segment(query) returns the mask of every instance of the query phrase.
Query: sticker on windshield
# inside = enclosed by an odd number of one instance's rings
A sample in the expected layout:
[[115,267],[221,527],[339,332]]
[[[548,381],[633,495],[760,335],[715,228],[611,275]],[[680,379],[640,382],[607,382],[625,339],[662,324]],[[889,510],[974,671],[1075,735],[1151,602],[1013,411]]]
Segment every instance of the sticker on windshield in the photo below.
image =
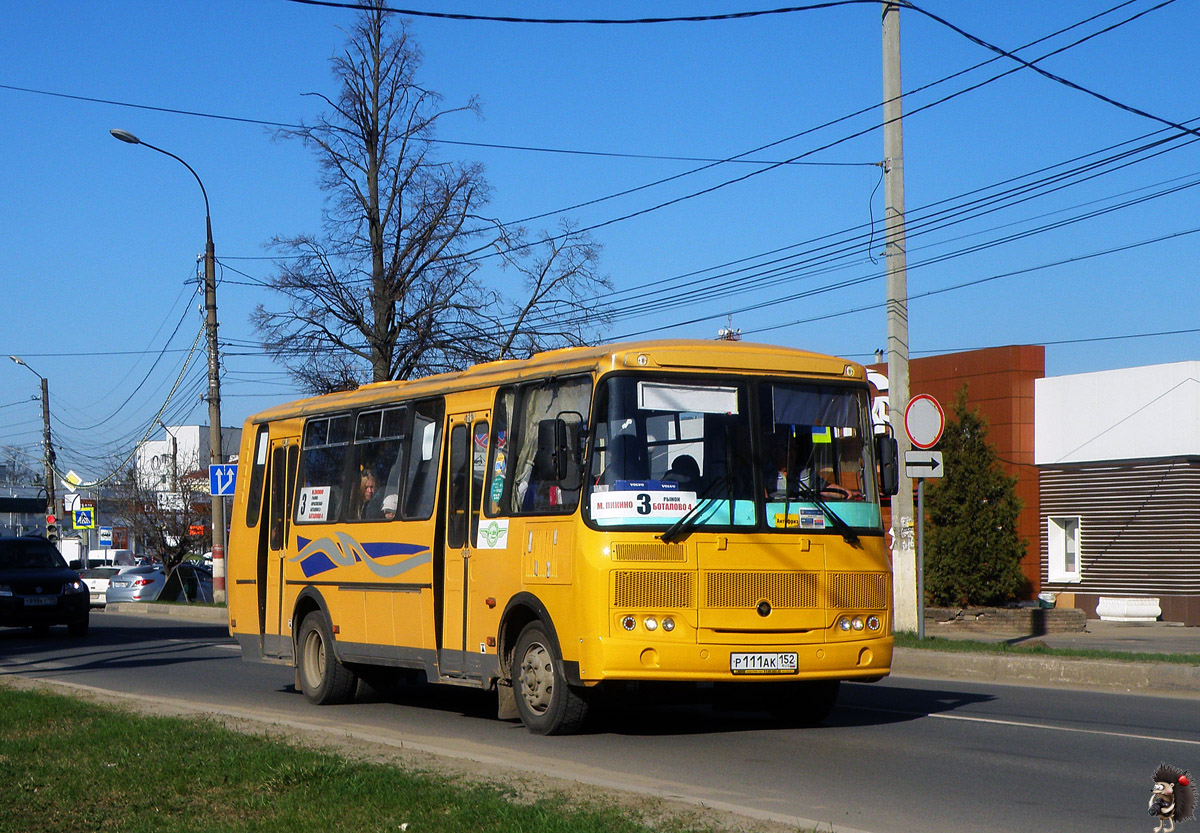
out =
[[622,519],[627,518],[676,520],[691,511],[696,503],[696,492],[659,489],[642,491],[613,489],[605,492],[594,492],[591,496],[591,514],[594,519]]
[[822,511],[818,509],[798,509],[798,514],[786,514],[778,513],[774,515],[773,528],[793,528],[824,529],[826,520]]
[[301,487],[297,517],[300,522],[322,522],[328,519],[329,506],[331,487],[326,486]]

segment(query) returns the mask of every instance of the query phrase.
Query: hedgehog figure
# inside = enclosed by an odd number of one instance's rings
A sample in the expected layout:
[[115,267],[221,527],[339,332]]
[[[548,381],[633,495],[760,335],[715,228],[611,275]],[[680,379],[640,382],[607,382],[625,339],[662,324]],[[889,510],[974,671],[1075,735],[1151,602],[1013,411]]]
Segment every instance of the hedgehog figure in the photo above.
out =
[[1158,817],[1158,825],[1153,833],[1171,833],[1174,829],[1175,822],[1194,818],[1194,812],[1196,804],[1196,788],[1191,783],[1187,771],[1162,763],[1156,770],[1153,776],[1154,784],[1149,805],[1149,815]]

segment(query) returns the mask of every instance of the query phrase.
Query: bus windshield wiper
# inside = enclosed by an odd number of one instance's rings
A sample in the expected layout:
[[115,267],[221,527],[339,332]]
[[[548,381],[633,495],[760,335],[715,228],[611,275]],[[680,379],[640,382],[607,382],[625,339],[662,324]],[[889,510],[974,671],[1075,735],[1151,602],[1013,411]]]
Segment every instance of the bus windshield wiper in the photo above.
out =
[[829,506],[820,496],[818,492],[801,482],[797,484],[799,491],[799,496],[816,505],[830,521],[846,542],[853,544],[858,542],[858,537],[844,520],[835,512]]
[[666,543],[671,543],[686,536],[695,526],[698,522],[702,505],[707,509],[708,505],[706,502],[717,486],[724,482],[729,478],[721,478],[712,480],[697,497],[694,505],[682,516],[675,521],[658,537]]

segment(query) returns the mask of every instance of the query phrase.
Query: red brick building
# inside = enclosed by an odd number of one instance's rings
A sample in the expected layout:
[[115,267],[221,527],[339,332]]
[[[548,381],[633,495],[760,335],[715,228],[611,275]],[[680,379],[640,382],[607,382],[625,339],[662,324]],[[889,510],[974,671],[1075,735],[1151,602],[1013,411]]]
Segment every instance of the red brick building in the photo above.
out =
[[[1041,589],[1041,539],[1038,471],[1034,460],[1034,410],[1035,380],[1045,376],[1045,348],[1040,345],[1017,345],[991,348],[913,359],[909,363],[910,395],[922,393],[932,395],[941,403],[949,420],[960,389],[966,384],[968,405],[987,420],[989,440],[1006,472],[1017,478],[1016,493],[1023,504],[1017,530],[1027,546],[1021,566],[1028,583],[1024,597],[1033,598]],[[874,372],[887,375],[884,364],[870,367]],[[895,423],[895,430],[903,430],[903,425]]]

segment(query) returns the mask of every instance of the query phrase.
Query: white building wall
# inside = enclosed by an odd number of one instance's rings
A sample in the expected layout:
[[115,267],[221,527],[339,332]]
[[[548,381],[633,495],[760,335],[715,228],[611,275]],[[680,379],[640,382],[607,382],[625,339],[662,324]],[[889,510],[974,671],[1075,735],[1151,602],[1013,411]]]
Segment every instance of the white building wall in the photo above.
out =
[[1119,460],[1156,459],[1200,455],[1200,360],[1035,379],[1035,463],[1040,466]]
[[[171,489],[172,465],[172,435],[176,442],[177,474],[181,478],[198,470],[206,471],[209,464],[209,431],[207,425],[183,425],[179,426],[168,426],[168,431],[162,433],[161,439],[149,440],[139,446],[136,456],[136,468],[138,481],[141,488],[159,491]],[[222,449],[225,459],[237,454],[240,440],[240,428],[222,428]]]

